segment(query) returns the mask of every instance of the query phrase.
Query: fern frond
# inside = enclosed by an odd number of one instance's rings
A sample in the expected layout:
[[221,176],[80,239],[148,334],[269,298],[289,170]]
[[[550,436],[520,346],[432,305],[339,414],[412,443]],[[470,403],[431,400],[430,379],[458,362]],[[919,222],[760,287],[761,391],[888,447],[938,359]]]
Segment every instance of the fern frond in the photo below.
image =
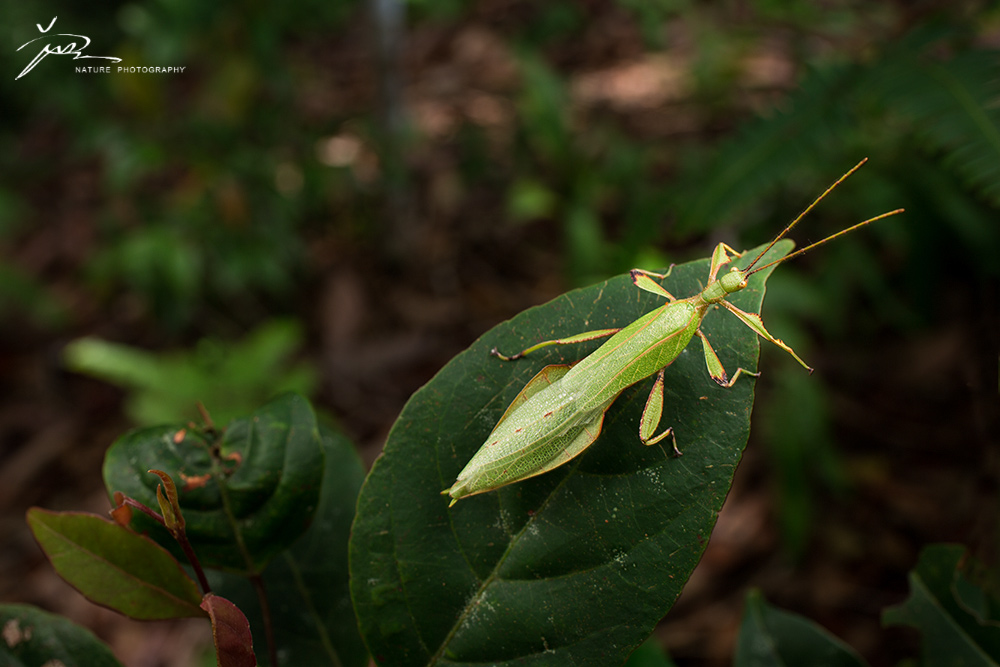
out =
[[888,146],[914,144],[942,156],[942,164],[992,205],[1000,208],[1000,51],[977,48],[952,49],[955,55],[939,56],[955,33],[946,29],[914,34],[867,63],[808,72],[799,89],[789,96],[782,111],[749,121],[737,135],[725,142],[709,163],[679,179],[672,194],[678,213],[677,233],[683,234],[707,230],[733,221],[739,213],[750,211],[780,184],[814,171],[813,164],[825,165],[851,147],[858,145],[861,133],[874,127]]
[[873,74],[872,81],[879,89],[886,107],[911,124],[915,137],[925,149],[942,154],[944,166],[958,175],[963,182],[995,206],[1000,206],[1000,72],[1000,51],[978,49],[964,52],[948,59],[934,58],[929,55],[909,52],[895,53]]
[[786,101],[783,108],[766,117],[759,117],[747,123],[734,138],[727,141],[709,166],[680,180],[677,190],[678,212],[678,232],[682,234],[708,230],[732,221],[738,213],[754,209],[754,203],[768,196],[774,187],[811,169],[811,165],[822,162],[843,138],[852,131],[853,121],[843,100],[851,95],[858,79],[858,66],[842,65],[834,68],[810,71],[797,90]]

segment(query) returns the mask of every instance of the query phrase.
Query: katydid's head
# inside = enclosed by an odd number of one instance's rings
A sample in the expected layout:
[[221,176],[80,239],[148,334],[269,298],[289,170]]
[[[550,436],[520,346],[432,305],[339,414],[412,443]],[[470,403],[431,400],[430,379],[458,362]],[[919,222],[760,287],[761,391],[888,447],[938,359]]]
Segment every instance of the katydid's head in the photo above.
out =
[[729,271],[724,274],[717,280],[727,295],[744,289],[747,285],[747,272],[736,267],[732,267]]
[[[903,212],[901,208],[877,216],[856,224],[769,263],[755,267],[768,251],[796,225],[829,193],[864,164],[868,160],[865,158],[837,180],[775,237],[757,257],[743,270],[734,267],[729,274],[724,275],[720,281],[727,293],[737,291],[745,287],[747,280],[752,274],[805,253],[814,248],[861,227],[881,219]],[[735,287],[727,287],[726,279]]]

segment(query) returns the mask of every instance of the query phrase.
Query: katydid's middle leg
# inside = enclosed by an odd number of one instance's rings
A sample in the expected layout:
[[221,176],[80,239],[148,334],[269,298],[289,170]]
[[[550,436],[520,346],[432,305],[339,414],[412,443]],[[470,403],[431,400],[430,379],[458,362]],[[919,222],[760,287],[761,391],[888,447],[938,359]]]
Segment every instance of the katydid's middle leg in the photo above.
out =
[[742,368],[738,368],[733,376],[730,380],[718,356],[712,347],[706,335],[699,328],[696,333],[702,343],[705,360],[708,371],[713,380],[722,387],[731,388],[738,378],[743,374],[751,375],[758,378],[761,373],[748,371]]

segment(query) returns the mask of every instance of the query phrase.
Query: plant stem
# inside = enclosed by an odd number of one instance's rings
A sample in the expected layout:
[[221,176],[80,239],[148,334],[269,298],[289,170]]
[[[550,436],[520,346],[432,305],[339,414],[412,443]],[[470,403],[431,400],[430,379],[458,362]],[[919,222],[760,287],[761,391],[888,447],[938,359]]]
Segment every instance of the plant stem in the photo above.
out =
[[268,648],[268,653],[273,667],[277,667],[277,653],[272,624],[270,610],[262,578],[245,544],[239,524],[234,515],[218,457],[213,456],[213,475],[220,493],[220,497],[225,515],[230,524],[237,546],[244,558],[249,573],[248,578],[256,590],[262,614]]
[[253,574],[249,578],[257,594],[263,618],[266,639],[268,647],[269,659],[272,667],[278,667],[276,645],[274,638],[274,634],[268,600],[264,586],[263,580],[260,574]]
[[174,536],[178,543],[179,543],[196,574],[204,595],[212,592],[205,574],[195,553],[183,529],[180,533]]
[[166,523],[162,515],[161,515],[142,503],[127,496],[122,499],[122,504],[138,509],[152,518],[160,524],[166,527]]
[[[203,593],[206,594],[211,592],[206,576],[194,551],[182,528],[179,532],[170,531],[172,535],[180,545],[196,574]],[[166,527],[166,522],[163,516],[142,503],[130,497],[126,496],[122,499],[122,504],[135,508],[146,514],[165,527]]]

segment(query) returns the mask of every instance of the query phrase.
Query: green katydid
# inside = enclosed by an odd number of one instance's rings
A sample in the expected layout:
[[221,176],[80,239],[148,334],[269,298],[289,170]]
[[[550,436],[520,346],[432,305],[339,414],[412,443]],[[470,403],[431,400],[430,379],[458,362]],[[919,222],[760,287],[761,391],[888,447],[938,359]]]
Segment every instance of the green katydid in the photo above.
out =
[[624,389],[648,377],[657,375],[639,422],[639,440],[649,446],[671,437],[675,455],[681,455],[672,426],[656,434],[661,419],[664,397],[664,371],[696,335],[700,339],[709,375],[722,387],[731,388],[741,375],[760,375],[739,367],[730,378],[700,326],[709,309],[719,305],[725,307],[758,335],[784,349],[809,372],[813,371],[792,349],[767,331],[759,314],[743,311],[724,300],[727,295],[745,289],[749,275],[802,254],[859,227],[904,211],[899,209],[865,220],[777,260],[755,268],[755,264],[833,189],[857,170],[867,160],[863,160],[834,183],[778,234],[744,270],[734,267],[717,278],[720,268],[742,254],[722,242],[713,251],[707,284],[699,294],[678,300],[657,282],[669,276],[672,268],[663,275],[633,268],[631,278],[636,287],[668,299],[667,303],[620,329],[601,329],[539,343],[508,357],[494,348],[492,354],[508,362],[548,346],[572,344],[612,336],[595,351],[573,365],[546,365],[518,394],[478,451],[459,474],[455,483],[441,494],[451,496],[451,506],[460,498],[488,491],[547,472],[571,460],[592,444],[601,433],[604,414]]

